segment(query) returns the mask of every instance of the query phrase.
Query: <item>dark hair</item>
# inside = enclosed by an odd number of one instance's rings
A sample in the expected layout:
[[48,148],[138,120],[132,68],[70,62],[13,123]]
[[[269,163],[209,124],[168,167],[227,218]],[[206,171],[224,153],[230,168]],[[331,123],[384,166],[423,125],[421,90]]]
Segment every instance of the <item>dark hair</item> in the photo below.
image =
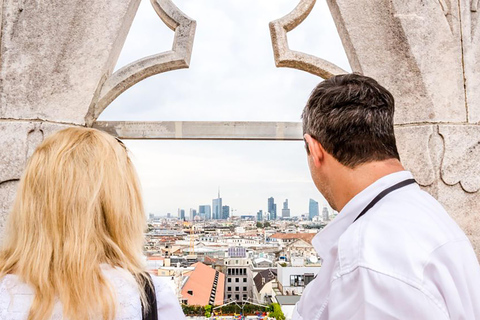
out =
[[303,132],[310,135],[322,144],[324,149],[343,165],[353,168],[360,164],[375,161],[379,161],[393,158],[399,159],[394,133],[393,117],[394,113],[394,99],[391,93],[371,78],[357,74],[346,74],[332,77],[318,84],[311,94],[302,114],[303,124]]

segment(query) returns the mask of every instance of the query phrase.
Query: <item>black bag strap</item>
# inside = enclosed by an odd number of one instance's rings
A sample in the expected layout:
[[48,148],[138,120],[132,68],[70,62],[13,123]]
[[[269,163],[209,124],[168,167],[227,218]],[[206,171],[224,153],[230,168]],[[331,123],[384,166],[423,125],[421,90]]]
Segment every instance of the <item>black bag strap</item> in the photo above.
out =
[[399,189],[416,182],[414,179],[409,179],[402,181],[384,190],[375,197],[363,210],[356,218],[354,221],[355,222],[361,217],[369,210],[379,201],[384,197],[395,190]]
[[142,301],[142,319],[145,320],[158,320],[157,302],[156,297],[155,290],[151,276],[147,273],[145,284],[144,288],[147,300],[148,306],[148,310],[145,314],[144,310],[145,308]]

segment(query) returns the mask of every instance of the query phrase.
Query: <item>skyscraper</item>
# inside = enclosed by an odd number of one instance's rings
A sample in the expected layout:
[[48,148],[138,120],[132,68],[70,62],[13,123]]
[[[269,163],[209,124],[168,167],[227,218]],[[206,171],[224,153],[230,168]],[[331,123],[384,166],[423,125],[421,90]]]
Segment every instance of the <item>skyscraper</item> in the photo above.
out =
[[310,199],[309,202],[309,219],[312,220],[313,218],[314,217],[319,215],[319,213],[318,202],[312,199]]
[[220,191],[218,191],[218,197],[217,199],[213,199],[212,204],[212,211],[213,219],[221,219],[222,217],[222,199],[220,196]]
[[180,220],[184,220],[185,218],[185,210],[180,208],[178,210],[178,217]]
[[282,218],[289,218],[290,216],[290,209],[288,207],[288,200],[287,198],[283,204],[282,214]]
[[263,210],[259,210],[257,213],[257,221],[262,222],[263,222]]
[[226,205],[224,206],[222,206],[222,217],[220,218],[224,219],[228,219],[230,215],[230,207]]
[[192,222],[197,214],[197,211],[196,210],[191,208],[190,211],[189,218],[190,222],[191,220]]
[[268,199],[268,208],[269,220],[276,220],[276,204],[274,203],[274,199],[275,198],[271,197],[269,198]]
[[329,213],[328,208],[324,206],[322,210],[322,215],[323,221],[327,221],[331,220],[329,218]]
[[206,220],[210,220],[212,218],[211,211],[211,206],[209,205],[200,205],[199,208],[199,214],[202,218]]

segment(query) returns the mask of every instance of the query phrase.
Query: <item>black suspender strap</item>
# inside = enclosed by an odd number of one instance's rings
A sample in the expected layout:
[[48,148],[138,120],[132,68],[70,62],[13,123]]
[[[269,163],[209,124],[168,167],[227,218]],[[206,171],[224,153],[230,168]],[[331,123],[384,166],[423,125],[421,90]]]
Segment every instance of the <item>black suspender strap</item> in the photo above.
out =
[[144,288],[147,300],[148,306],[148,310],[145,314],[144,308],[145,310],[145,308],[142,302],[142,319],[145,320],[158,320],[158,316],[157,303],[155,291],[152,279],[151,278],[150,274],[147,273],[147,275]]
[[409,179],[402,181],[386,189],[377,195],[363,210],[356,218],[354,221],[355,222],[366,213],[379,201],[387,195],[393,191],[401,188],[414,183],[417,182],[413,179]]

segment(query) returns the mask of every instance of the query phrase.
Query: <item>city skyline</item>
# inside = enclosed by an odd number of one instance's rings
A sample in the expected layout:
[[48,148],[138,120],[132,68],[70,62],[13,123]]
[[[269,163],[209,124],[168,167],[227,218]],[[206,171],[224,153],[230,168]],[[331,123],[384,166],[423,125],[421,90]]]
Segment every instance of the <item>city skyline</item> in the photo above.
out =
[[[217,0],[203,1],[179,0],[176,6],[197,21],[197,26],[190,68],[165,73],[146,79],[123,93],[102,113],[99,120],[162,121],[299,121],[302,110],[312,89],[322,79],[311,74],[296,70],[275,67],[268,23],[285,15],[299,3],[295,0],[278,0],[273,7],[268,1],[245,0],[241,3]],[[278,201],[288,198],[291,215],[300,215],[309,211],[304,199],[313,198],[325,203],[310,179],[303,141],[152,141],[124,140],[125,144],[131,152],[143,189],[146,213],[165,215],[169,212],[174,215],[179,206],[184,206],[189,214],[189,208],[198,208],[198,204],[210,204],[219,184],[224,192],[224,201],[230,205],[235,215],[244,214],[255,215],[260,209],[267,213],[266,198],[273,195]],[[326,2],[319,2],[302,25],[288,33],[289,44],[292,49],[306,52],[334,62],[346,70],[351,70]],[[115,68],[118,69],[139,58],[171,49],[173,33],[157,16],[149,1],[142,1]],[[218,28],[218,21],[224,21],[224,28]],[[281,215],[279,202],[277,216]]]
[[[203,218],[201,219],[210,220],[226,219],[225,217],[248,215],[256,217],[257,221],[259,212],[266,212],[268,216],[264,216],[264,220],[274,220],[284,218],[299,217],[304,214],[307,218],[311,218],[312,200],[315,204],[317,212],[316,215],[320,216],[319,209],[319,202],[312,199],[308,199],[309,205],[309,211],[296,215],[292,215],[289,206],[289,199],[287,198],[283,203],[281,215],[277,213],[275,219],[269,219],[270,216],[268,210],[260,209],[253,214],[242,212],[233,212],[232,210],[238,211],[237,210],[228,205],[223,205],[223,198],[220,198],[220,193],[217,198],[212,199],[212,203],[216,203],[219,199],[221,205],[219,210],[219,216],[215,217],[211,211],[214,205],[210,206],[211,205],[200,204],[195,207],[191,207],[179,206],[176,211],[177,213],[176,217],[180,219],[184,218],[187,220],[192,219],[196,214]],[[322,218],[327,221],[332,213],[333,215],[333,209],[325,202],[322,206]],[[175,215],[171,212],[159,213],[148,212],[148,216],[165,217],[169,214],[173,217]],[[267,209],[271,201],[274,206],[273,208],[276,209],[275,197],[268,197]],[[185,213],[187,209],[190,213],[187,217]],[[227,214],[224,213],[228,210]],[[192,212],[194,213],[192,217]]]

